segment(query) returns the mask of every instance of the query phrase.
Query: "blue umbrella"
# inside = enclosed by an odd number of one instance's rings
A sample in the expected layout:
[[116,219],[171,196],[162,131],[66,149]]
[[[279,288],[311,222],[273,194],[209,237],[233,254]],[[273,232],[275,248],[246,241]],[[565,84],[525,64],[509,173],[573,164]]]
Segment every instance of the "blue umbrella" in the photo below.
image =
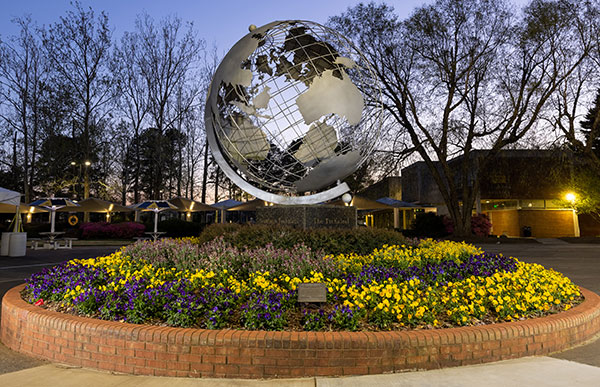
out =
[[55,212],[59,209],[65,207],[77,207],[80,205],[75,202],[67,198],[43,198],[34,201],[28,205],[31,206],[35,206],[45,208],[51,212],[51,233],[55,233]]
[[164,200],[149,200],[134,205],[131,207],[137,210],[147,211],[151,211],[155,213],[154,220],[154,233],[157,234],[158,213],[165,210],[176,210],[179,208],[168,201]]

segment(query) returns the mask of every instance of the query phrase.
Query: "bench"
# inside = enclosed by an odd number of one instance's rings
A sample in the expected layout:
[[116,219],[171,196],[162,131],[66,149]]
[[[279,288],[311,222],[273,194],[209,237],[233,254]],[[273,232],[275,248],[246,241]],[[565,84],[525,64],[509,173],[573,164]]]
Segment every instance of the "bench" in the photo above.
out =
[[132,238],[136,241],[145,240],[151,240],[151,237],[147,236],[140,236],[136,237],[134,237]]
[[72,247],[72,242],[78,238],[72,238],[64,237],[66,238],[62,238],[56,239],[54,241],[54,249],[71,249]]
[[41,238],[28,238],[27,241],[29,245],[28,247],[32,248],[35,250],[37,250],[39,248],[39,244],[42,242]]
[[34,250],[43,249],[72,249],[72,242],[78,238],[59,238],[52,240],[48,239],[34,238],[28,238],[28,242],[31,241],[31,246]]

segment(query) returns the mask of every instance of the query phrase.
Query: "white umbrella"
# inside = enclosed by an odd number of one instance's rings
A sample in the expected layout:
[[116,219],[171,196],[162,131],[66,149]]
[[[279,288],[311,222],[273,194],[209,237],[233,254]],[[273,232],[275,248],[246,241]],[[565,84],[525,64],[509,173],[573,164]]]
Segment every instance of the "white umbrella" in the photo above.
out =
[[18,232],[20,225],[20,198],[21,194],[17,192],[13,191],[0,187],[0,203],[12,205],[16,207],[16,219],[15,226],[13,231]]

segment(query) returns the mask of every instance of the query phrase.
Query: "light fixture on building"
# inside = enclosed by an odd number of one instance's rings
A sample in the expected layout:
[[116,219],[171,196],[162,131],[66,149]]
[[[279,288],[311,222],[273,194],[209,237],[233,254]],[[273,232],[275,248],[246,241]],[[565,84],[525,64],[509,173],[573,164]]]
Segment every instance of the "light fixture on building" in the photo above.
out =
[[576,195],[574,193],[570,192],[566,194],[565,197],[566,200],[572,203],[574,203],[576,199]]
[[348,193],[344,193],[342,196],[342,200],[345,204],[347,206],[351,203],[352,199],[352,195]]

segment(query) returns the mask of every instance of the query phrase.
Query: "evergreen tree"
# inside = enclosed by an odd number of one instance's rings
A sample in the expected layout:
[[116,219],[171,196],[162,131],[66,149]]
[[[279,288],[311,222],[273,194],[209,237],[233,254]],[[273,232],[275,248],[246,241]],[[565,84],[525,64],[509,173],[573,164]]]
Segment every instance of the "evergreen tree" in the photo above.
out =
[[[580,122],[581,130],[585,137],[585,143],[591,143],[592,150],[595,155],[600,158],[600,131],[596,129],[599,124],[600,126],[600,118],[599,114],[600,110],[600,89],[599,89],[596,96],[594,101],[594,105],[590,108],[582,121]],[[590,135],[594,136],[594,138],[590,138]]]

